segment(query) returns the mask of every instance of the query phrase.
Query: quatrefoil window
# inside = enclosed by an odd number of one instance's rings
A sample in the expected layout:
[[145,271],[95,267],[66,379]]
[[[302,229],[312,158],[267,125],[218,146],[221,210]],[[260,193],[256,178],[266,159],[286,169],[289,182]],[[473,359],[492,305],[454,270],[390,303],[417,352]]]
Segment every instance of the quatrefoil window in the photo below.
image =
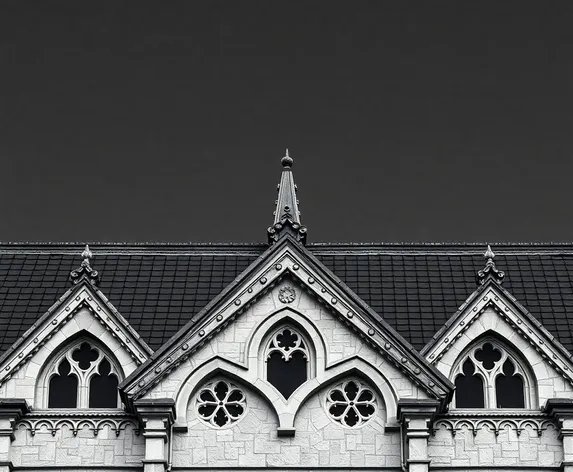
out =
[[244,414],[246,410],[246,398],[244,392],[235,385],[224,380],[218,380],[204,386],[199,392],[197,396],[197,413],[202,420],[212,426],[220,428],[231,425],[240,419]]
[[329,416],[335,421],[340,423],[345,426],[352,427],[361,426],[373,417],[377,407],[376,397],[370,388],[358,380],[350,380],[336,386],[328,392],[326,400],[326,406]]
[[282,327],[274,332],[267,345],[265,358],[267,381],[271,383],[287,400],[297,388],[309,379],[309,354],[308,345],[298,330],[291,326],[286,325]]

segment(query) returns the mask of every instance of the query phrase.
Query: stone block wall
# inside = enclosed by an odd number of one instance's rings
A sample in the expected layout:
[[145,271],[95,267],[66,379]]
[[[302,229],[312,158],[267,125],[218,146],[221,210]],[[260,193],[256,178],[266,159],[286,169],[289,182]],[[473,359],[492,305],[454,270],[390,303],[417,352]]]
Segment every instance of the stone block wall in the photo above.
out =
[[559,467],[563,458],[563,448],[557,429],[552,425],[548,426],[539,433],[535,427],[525,426],[518,434],[518,430],[508,425],[500,428],[497,435],[494,427],[483,426],[474,431],[468,427],[464,426],[453,431],[438,424],[435,434],[431,435],[429,439],[429,454],[432,466],[471,467],[505,466],[538,467]]
[[63,425],[56,430],[54,434],[45,427],[40,427],[33,435],[25,424],[19,424],[15,431],[15,438],[11,446],[11,458],[15,467],[60,467],[79,466],[83,467],[96,466],[128,466],[141,467],[144,454],[144,437],[140,434],[136,434],[135,426],[129,425],[116,436],[116,432],[108,425],[103,426],[96,436],[87,425],[78,429],[76,436],[69,425]]

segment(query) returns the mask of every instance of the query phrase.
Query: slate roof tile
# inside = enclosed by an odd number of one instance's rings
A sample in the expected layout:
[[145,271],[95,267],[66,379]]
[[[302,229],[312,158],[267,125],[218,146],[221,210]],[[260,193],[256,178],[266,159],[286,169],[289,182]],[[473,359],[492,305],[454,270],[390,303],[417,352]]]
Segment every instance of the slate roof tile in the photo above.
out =
[[[484,265],[482,246],[462,245],[326,245],[317,244],[307,246],[316,256],[417,349],[421,349],[476,288],[475,275]],[[185,324],[265,250],[265,245],[97,245],[91,245],[95,256],[92,264],[101,274],[101,290],[151,347],[155,350]],[[4,351],[70,287],[68,278],[71,270],[79,266],[81,247],[77,245],[28,245],[0,244],[0,351]],[[503,285],[572,352],[573,348],[572,332],[573,322],[569,315],[573,310],[573,245],[506,245],[499,248],[494,247],[496,266],[507,274]]]

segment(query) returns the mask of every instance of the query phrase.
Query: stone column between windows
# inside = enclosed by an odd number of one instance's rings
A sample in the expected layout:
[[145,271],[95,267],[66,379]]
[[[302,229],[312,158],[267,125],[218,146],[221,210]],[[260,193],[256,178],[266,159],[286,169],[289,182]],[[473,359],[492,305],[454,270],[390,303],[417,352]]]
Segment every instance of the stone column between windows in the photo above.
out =
[[428,452],[428,440],[433,420],[440,404],[434,400],[425,400],[407,399],[398,401],[398,418],[401,424],[402,432],[402,453],[404,467],[407,472],[428,472],[430,463]]
[[25,399],[0,399],[0,472],[10,472],[13,467],[11,460],[11,444],[14,439],[14,429],[19,419],[31,410]]
[[563,453],[564,457],[562,465],[564,472],[573,472],[573,399],[549,399],[544,407],[544,411],[555,420],[559,429],[563,447]]
[[175,405],[173,399],[155,399],[147,400],[143,399],[136,401],[134,405],[138,416],[143,426],[143,435],[145,439],[145,456],[143,462],[144,467],[142,472],[164,472],[168,467],[170,458],[169,453],[170,449],[169,444],[171,440],[171,430],[175,417]]

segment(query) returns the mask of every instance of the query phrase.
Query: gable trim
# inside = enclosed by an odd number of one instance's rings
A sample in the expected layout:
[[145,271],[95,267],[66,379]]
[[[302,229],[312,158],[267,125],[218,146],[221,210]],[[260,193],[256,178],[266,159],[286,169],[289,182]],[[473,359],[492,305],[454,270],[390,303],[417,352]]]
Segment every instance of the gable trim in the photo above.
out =
[[71,288],[29,329],[14,344],[0,359],[0,385],[6,382],[17,372],[67,323],[72,320],[81,309],[86,308],[112,336],[116,338],[137,365],[141,365],[148,357],[153,352],[101,292],[84,279],[78,285]]
[[488,281],[471,295],[458,311],[434,337],[430,343],[421,351],[432,364],[437,363],[450,349],[455,343],[488,309],[492,309],[522,337],[528,341],[541,356],[549,364],[573,386],[573,357],[545,327],[536,319],[506,290],[498,284],[492,281]]
[[425,359],[342,282],[288,234],[248,268],[225,290],[201,311],[197,318],[186,325],[170,341],[120,385],[126,404],[144,395],[217,333],[223,329],[253,303],[283,279],[287,274],[294,278],[309,292],[336,314],[340,321],[353,330],[368,344],[377,350],[417,385],[434,397],[442,400],[445,405],[453,392],[453,384]]

